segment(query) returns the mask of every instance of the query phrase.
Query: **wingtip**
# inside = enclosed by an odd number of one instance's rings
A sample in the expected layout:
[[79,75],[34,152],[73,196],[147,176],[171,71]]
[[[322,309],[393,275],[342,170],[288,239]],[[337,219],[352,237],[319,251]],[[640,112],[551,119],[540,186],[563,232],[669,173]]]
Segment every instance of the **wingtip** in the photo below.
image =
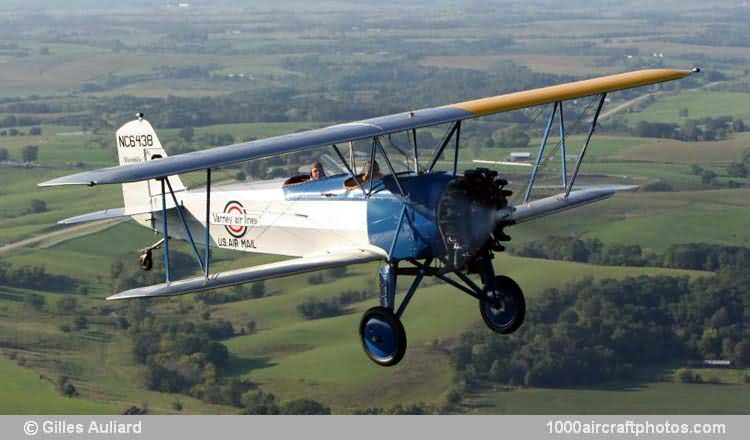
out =
[[614,191],[617,192],[637,191],[640,187],[640,185],[636,185],[630,184],[628,185],[624,184],[622,185],[613,185],[611,186]]
[[78,185],[93,186],[97,184],[97,182],[89,180],[81,180],[75,179],[76,175],[69,176],[65,176],[38,183],[36,187],[51,187],[73,185]]
[[591,190],[598,191],[610,192],[614,195],[615,193],[624,192],[632,192],[636,191],[641,187],[638,185],[615,184],[613,185],[609,185],[595,186],[590,188]]

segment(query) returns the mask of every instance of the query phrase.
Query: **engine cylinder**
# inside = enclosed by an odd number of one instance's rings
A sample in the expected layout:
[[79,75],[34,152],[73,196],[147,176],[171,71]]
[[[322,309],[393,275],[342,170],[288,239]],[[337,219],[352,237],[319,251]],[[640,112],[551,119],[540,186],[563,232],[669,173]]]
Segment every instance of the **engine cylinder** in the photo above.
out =
[[[464,175],[456,178],[448,184],[439,201],[436,214],[438,227],[450,262],[457,269],[463,268],[485,248],[488,243],[493,243],[497,240],[493,235],[497,230],[495,219],[495,210],[507,207],[507,198],[512,192],[502,189],[508,182],[497,177],[497,172],[488,169],[480,168],[473,170],[467,170]],[[503,234],[502,241],[509,239]],[[492,249],[498,249],[497,245]]]

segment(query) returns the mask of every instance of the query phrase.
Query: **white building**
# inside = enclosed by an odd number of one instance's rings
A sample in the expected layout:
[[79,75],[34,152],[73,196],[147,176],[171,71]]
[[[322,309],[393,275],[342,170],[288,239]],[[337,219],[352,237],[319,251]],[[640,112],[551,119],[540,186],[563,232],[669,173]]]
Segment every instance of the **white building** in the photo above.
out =
[[513,162],[530,162],[532,158],[530,152],[511,152],[508,159]]

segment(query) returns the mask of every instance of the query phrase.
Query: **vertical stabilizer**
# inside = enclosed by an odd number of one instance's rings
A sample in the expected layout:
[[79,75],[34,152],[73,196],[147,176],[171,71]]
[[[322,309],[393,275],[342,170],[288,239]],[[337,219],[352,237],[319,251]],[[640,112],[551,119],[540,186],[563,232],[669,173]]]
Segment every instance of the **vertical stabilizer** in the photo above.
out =
[[[133,164],[168,157],[150,123],[141,117],[129,122],[116,131],[116,142],[120,166]],[[126,212],[140,212],[160,208],[161,184],[158,180],[153,180],[134,182],[122,184],[124,204]],[[185,189],[185,188],[178,176],[169,176],[169,182],[176,193]]]

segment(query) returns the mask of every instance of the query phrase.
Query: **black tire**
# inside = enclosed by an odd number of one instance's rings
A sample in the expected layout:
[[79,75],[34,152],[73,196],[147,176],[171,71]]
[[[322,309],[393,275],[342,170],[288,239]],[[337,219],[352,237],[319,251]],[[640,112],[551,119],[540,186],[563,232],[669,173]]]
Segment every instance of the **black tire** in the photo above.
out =
[[153,263],[152,252],[149,250],[140,255],[139,262],[142,270],[146,271],[150,271],[153,267]]
[[[495,279],[495,292],[484,292],[488,299],[480,300],[479,306],[480,308],[480,313],[485,323],[492,331],[502,334],[510,334],[514,332],[523,324],[525,317],[525,299],[522,290],[515,281],[508,277],[504,276],[497,276]],[[497,307],[497,302],[490,299],[492,296],[496,296],[497,300],[501,303],[501,307]]]
[[378,365],[388,367],[398,364],[405,354],[407,342],[404,328],[401,322],[390,309],[378,306],[369,309],[364,313],[360,322],[359,331],[363,349],[369,358]]

